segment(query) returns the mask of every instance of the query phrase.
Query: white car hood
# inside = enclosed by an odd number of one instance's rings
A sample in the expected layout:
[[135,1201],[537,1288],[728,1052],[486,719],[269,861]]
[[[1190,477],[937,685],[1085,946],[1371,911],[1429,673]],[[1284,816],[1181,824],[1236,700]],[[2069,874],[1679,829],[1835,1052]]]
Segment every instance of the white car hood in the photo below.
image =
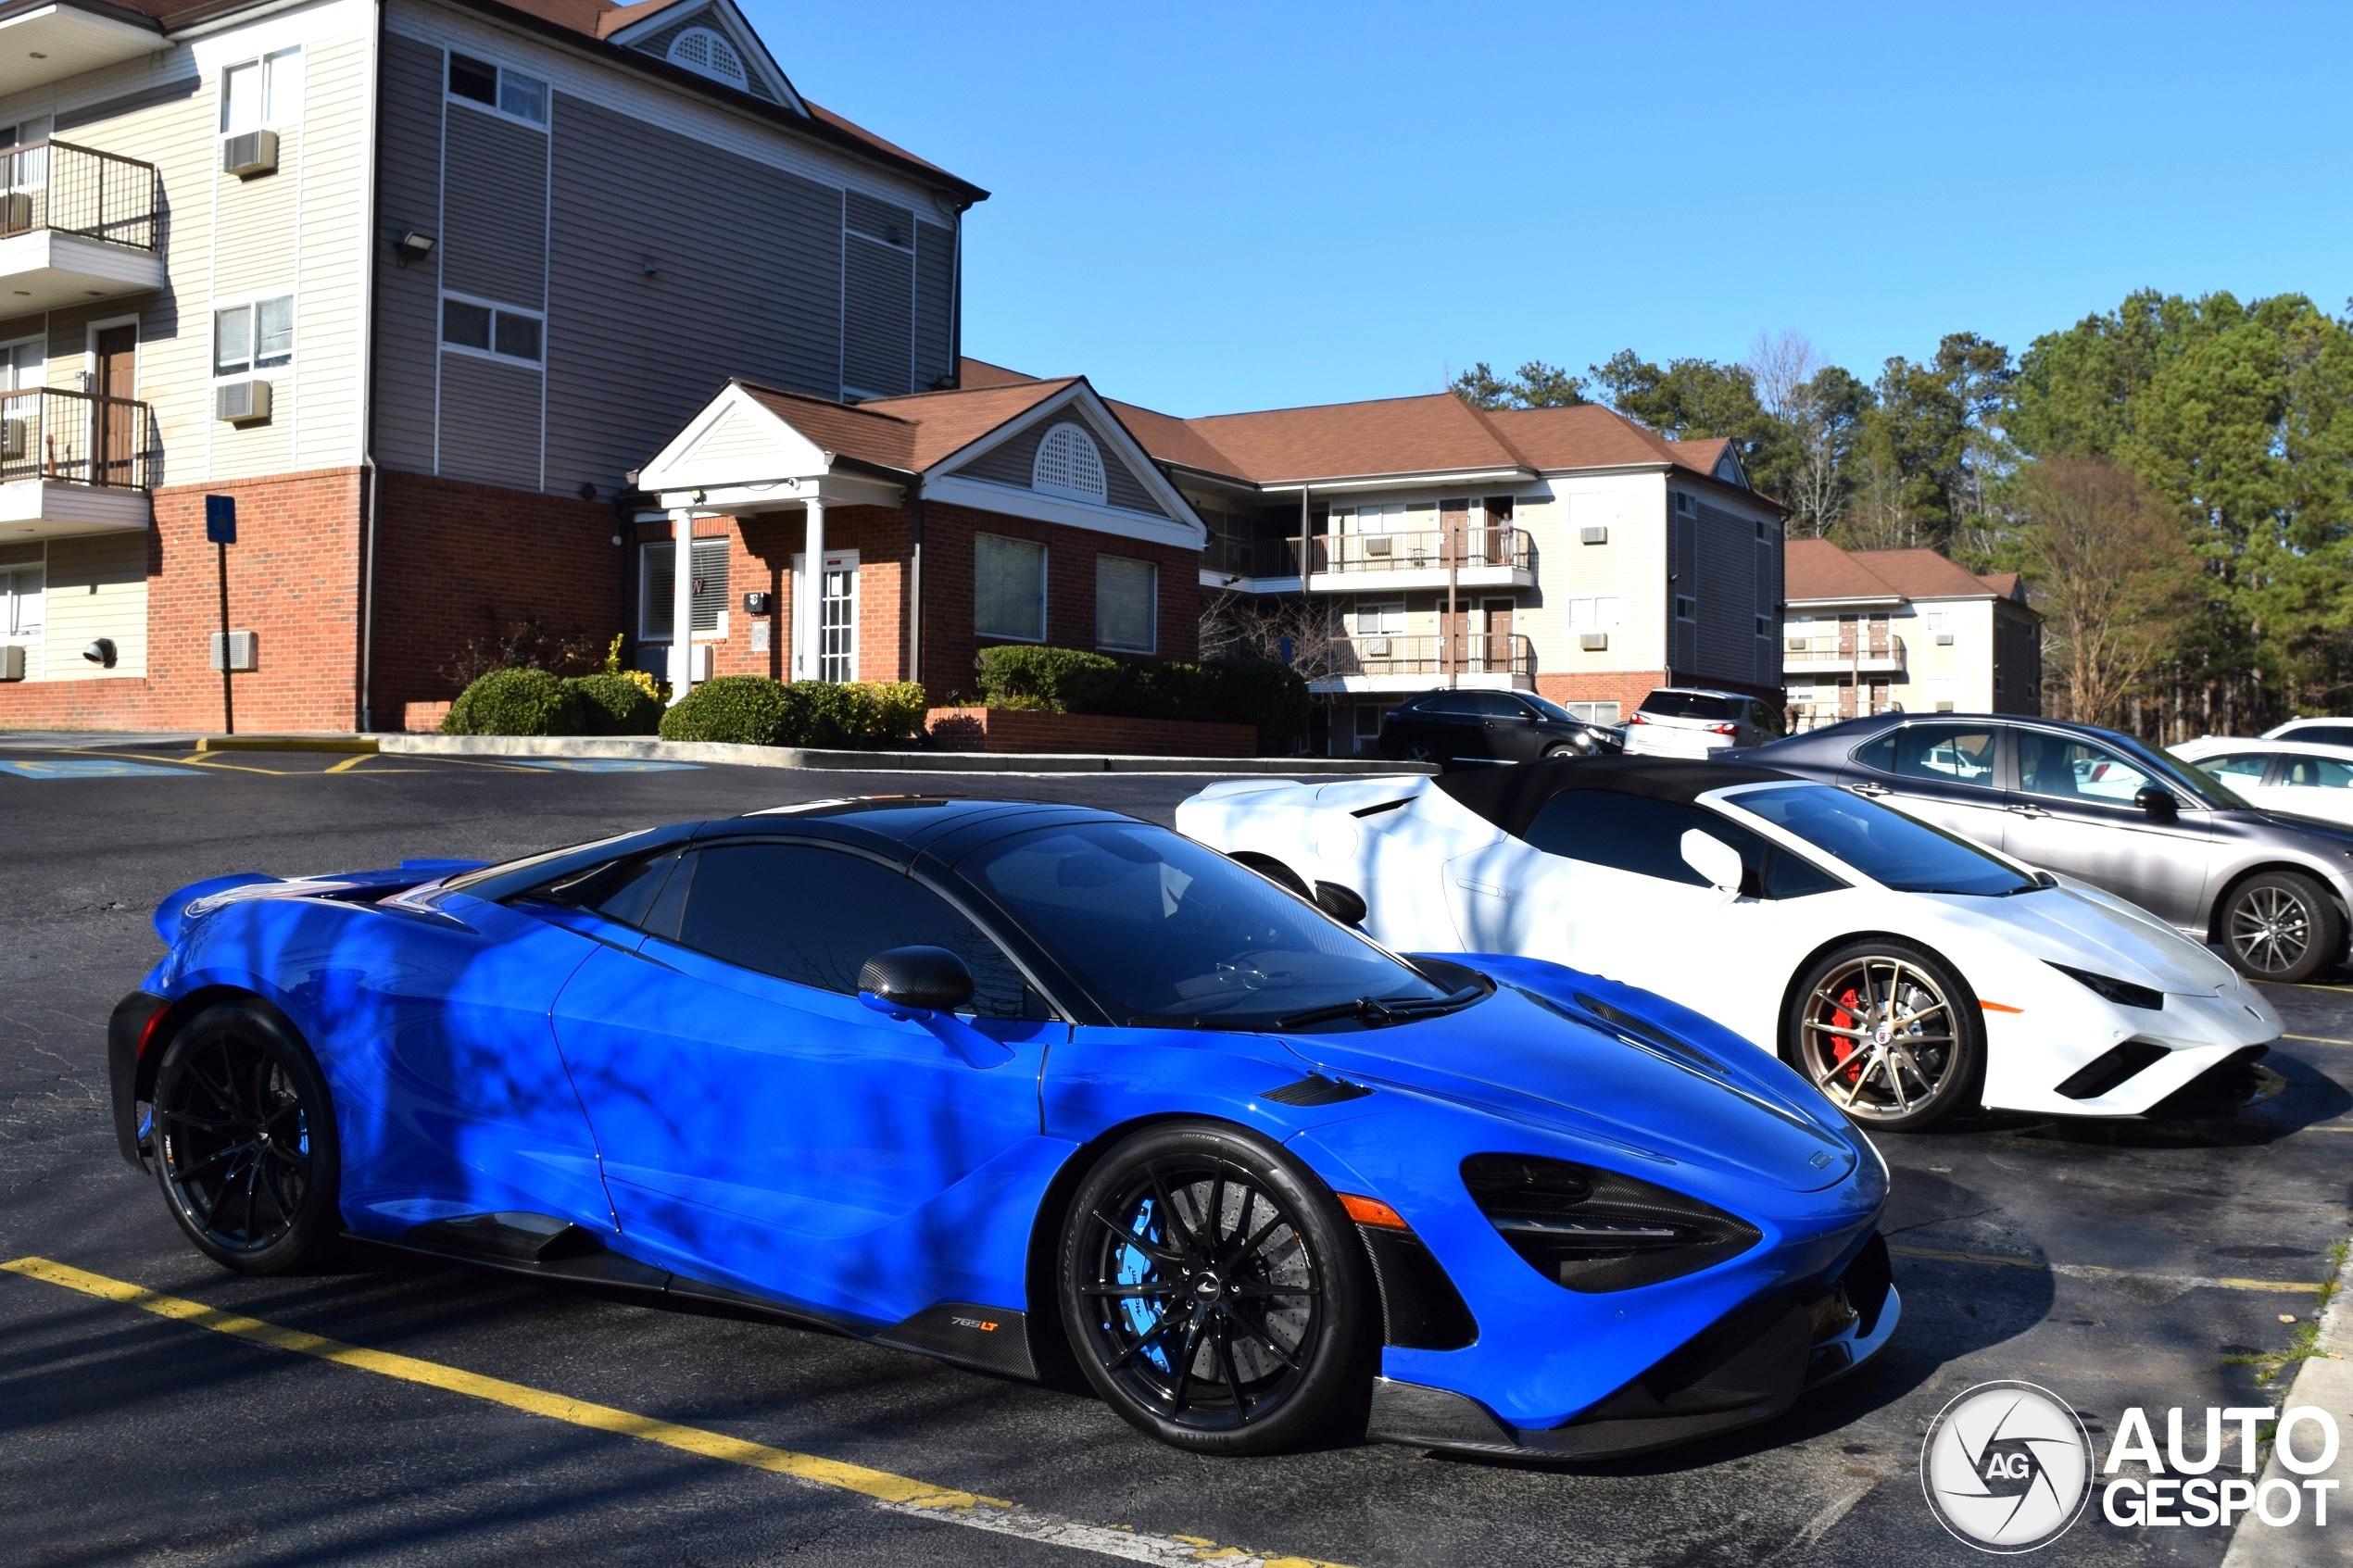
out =
[[2235,972],[2211,952],[2153,916],[2098,892],[2064,881],[2057,887],[1996,899],[1949,895],[1923,895],[1988,934],[2000,936],[2035,958],[2179,994],[2213,994],[2235,982]]

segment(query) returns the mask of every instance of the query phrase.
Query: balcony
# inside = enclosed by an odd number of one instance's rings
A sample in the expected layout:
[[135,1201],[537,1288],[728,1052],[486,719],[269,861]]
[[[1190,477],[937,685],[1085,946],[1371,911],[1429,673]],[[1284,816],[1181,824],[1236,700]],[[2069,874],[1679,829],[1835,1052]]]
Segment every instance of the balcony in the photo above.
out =
[[145,531],[151,523],[150,492],[160,474],[154,415],[146,403],[61,389],[39,388],[0,395],[0,541]]
[[1266,578],[1296,578],[1298,571],[1298,538],[1251,538],[1214,533],[1207,541],[1201,567],[1205,577],[1254,579]]
[[0,155],[0,315],[22,314],[153,292],[164,286],[165,270],[159,244],[160,181],[154,165],[63,142],[46,140]]
[[150,56],[167,46],[158,21],[132,10],[90,0],[58,0],[55,3],[19,9],[0,22],[0,95],[9,95],[102,68]]
[[1831,634],[1784,636],[1781,666],[1785,676],[1816,673],[1901,673],[1906,665],[1904,638],[1891,634],[1876,639]]
[[1512,527],[1479,525],[1450,534],[1441,531],[1318,535],[1311,541],[1314,547],[1312,588],[1327,591],[1399,590],[1446,587],[1451,576],[1460,588],[1533,587],[1532,543],[1527,531]]
[[1336,640],[1330,646],[1329,677],[1309,683],[1315,691],[1415,691],[1445,682],[1451,675],[1461,686],[1533,689],[1534,658],[1530,639],[1518,634],[1469,633],[1453,639],[1451,657],[1446,639],[1436,635],[1362,635]]

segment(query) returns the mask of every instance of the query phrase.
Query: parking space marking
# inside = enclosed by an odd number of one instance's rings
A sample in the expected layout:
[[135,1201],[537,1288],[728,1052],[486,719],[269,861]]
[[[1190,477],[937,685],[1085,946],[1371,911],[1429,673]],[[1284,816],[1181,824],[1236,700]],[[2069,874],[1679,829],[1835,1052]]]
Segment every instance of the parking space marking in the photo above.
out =
[[2353,1047],[2353,1039],[2347,1039],[2294,1034],[2283,1034],[2279,1038],[2304,1043],[2313,1043],[2345,1047]]
[[1259,1554],[1193,1537],[1156,1535],[1115,1525],[1094,1525],[1033,1511],[1013,1503],[854,1464],[761,1445],[710,1430],[682,1425],[415,1358],[348,1344],[228,1311],[35,1256],[0,1262],[0,1270],[246,1341],[464,1396],[566,1424],[622,1436],[857,1495],[887,1511],[1165,1568],[1213,1562],[1224,1568],[1342,1568],[1318,1560]]
[[28,779],[154,776],[194,776],[196,769],[149,762],[83,758],[50,759],[0,760],[0,771]]
[[683,761],[639,759],[591,758],[512,758],[508,759],[517,766],[533,769],[598,773],[630,773],[698,770],[701,765]]
[[2322,1282],[2298,1282],[2246,1278],[2162,1274],[2095,1265],[2054,1263],[2022,1256],[1931,1248],[1891,1243],[1888,1249],[1894,1255],[1925,1261],[2036,1270],[2075,1278],[2140,1281],[2186,1288],[2218,1288],[2261,1292],[2316,1293],[2323,1287]]

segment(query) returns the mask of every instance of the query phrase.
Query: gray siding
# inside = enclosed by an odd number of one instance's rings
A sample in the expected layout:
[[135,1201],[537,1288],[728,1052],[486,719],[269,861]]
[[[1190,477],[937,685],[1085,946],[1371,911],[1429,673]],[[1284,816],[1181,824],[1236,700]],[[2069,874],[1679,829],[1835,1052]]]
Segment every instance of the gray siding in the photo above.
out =
[[448,106],[441,245],[444,288],[538,310],[544,307],[547,239],[548,132],[497,118],[459,101]]
[[[374,389],[374,446],[378,462],[406,471],[432,472],[434,462],[439,257],[402,267],[393,259],[388,243],[372,249],[376,274]],[[378,181],[379,224],[385,239],[408,231],[438,234],[442,56],[439,50],[387,31],[383,35]]]
[[1696,529],[1700,608],[1697,669],[1707,678],[1748,683],[1755,680],[1756,658],[1757,553],[1753,521],[1702,502]]
[[1780,633],[1781,603],[1783,598],[1781,523],[1768,523],[1764,537],[1755,542],[1756,568],[1756,614],[1766,619],[1769,635],[1756,640],[1755,683],[1777,689],[1782,685],[1782,645]]
[[[867,394],[898,395],[915,390],[913,375],[913,252],[854,233],[844,237],[843,253],[846,298],[841,380],[843,388]],[[849,197],[853,206],[861,199],[853,192]]]
[[547,487],[563,494],[589,482],[609,490],[650,457],[732,375],[821,397],[837,396],[841,383],[841,193],[559,93],[554,105],[556,218],[548,341]]
[[1676,613],[1676,599],[1686,596],[1697,600],[1701,591],[1697,521],[1674,512],[1672,491],[1668,496],[1668,543],[1667,646],[1670,672],[1680,679],[1698,671],[1700,662],[1698,622],[1683,621]]
[[443,356],[440,407],[440,472],[448,477],[524,489],[539,488],[541,375],[535,370],[459,354]]
[[845,225],[852,232],[902,246],[912,245],[914,219],[912,210],[850,190],[845,195]]
[[914,390],[927,390],[956,370],[953,331],[955,268],[955,234],[951,229],[921,221],[916,225]]
[[1118,508],[1153,516],[1167,515],[1152,495],[1121,460],[1116,447],[1099,424],[1074,407],[1064,408],[970,460],[955,471],[968,477],[1026,489],[1031,487],[1038,445],[1049,430],[1063,422],[1076,422],[1092,433],[1104,462],[1108,504]]

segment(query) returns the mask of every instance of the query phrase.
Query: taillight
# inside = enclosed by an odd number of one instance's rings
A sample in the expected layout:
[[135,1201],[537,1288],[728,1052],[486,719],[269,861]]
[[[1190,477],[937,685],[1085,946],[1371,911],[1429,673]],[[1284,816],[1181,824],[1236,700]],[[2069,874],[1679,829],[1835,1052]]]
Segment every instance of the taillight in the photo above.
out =
[[1504,1241],[1541,1274],[1571,1290],[1592,1293],[1632,1288],[1690,1274],[1743,1253],[1762,1239],[1757,1228],[1705,1202],[1656,1185],[1607,1170],[1533,1156],[1476,1155],[1465,1160],[1460,1171],[1470,1196]]
[[1629,724],[1644,724],[1648,721],[1642,712],[1638,711],[1629,721]]
[[1737,725],[1729,722],[1716,724],[1709,726],[1710,733],[1725,735],[1732,735],[1737,734]]

